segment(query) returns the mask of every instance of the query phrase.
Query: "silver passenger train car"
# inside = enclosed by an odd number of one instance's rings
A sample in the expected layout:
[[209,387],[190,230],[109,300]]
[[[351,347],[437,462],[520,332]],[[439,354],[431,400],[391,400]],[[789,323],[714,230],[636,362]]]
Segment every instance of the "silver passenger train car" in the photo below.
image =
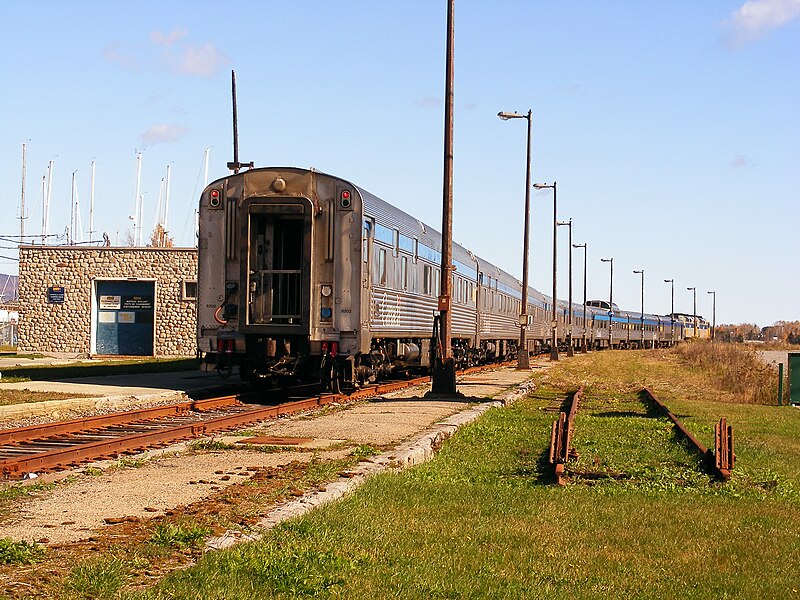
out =
[[[395,372],[428,368],[430,361],[430,344],[440,285],[441,233],[348,181],[315,171],[297,168],[255,168],[217,180],[206,188],[201,196],[198,253],[198,347],[207,365],[214,365],[224,373],[236,364],[244,381],[268,385],[320,379],[336,391],[341,385],[357,386]],[[453,250],[452,346],[457,367],[516,358],[522,283],[509,274],[454,243]],[[668,317],[646,315],[643,341],[639,313],[627,313],[598,303],[594,306],[573,305],[571,343],[598,348],[610,345],[617,347],[670,343],[683,335],[681,327]],[[549,349],[553,299],[530,288],[529,293],[529,353]],[[568,303],[557,302],[559,345],[567,344]]]

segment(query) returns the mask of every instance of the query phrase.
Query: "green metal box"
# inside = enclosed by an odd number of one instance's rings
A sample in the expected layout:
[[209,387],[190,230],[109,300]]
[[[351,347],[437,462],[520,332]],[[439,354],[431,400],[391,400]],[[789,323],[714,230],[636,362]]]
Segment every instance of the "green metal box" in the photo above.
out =
[[800,352],[794,351],[796,352],[788,352],[788,372],[789,384],[790,402],[793,404],[800,404]]

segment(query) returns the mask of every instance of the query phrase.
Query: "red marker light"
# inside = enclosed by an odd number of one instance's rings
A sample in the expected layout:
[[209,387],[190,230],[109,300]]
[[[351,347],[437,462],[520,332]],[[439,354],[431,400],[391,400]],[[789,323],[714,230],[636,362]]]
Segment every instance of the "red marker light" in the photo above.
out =
[[350,192],[346,190],[344,191],[343,191],[341,195],[343,199],[349,199],[350,197]]
[[220,191],[217,189],[212,189],[210,193],[210,205],[213,207],[218,207],[220,204]]

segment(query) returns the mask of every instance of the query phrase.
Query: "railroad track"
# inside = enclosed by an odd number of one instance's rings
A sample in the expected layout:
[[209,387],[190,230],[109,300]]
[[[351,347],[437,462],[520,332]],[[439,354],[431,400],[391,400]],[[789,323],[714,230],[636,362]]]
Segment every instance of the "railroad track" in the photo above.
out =
[[[236,428],[286,415],[315,409],[329,404],[349,402],[429,383],[428,376],[364,387],[349,394],[323,394],[268,406],[244,405],[242,401],[261,398],[256,394],[232,395],[109,414],[68,421],[57,422],[5,430],[0,430],[0,475],[4,479],[22,479],[26,474],[63,470],[86,462],[112,458]],[[482,371],[492,366],[461,371],[461,375]]]

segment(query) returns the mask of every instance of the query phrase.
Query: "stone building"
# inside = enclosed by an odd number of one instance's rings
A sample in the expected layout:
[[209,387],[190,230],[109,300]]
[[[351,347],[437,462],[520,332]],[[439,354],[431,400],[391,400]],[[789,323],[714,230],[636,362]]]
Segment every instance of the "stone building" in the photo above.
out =
[[21,246],[19,252],[19,306],[18,351],[72,356],[83,355],[179,356],[196,354],[196,322],[197,252],[195,248],[153,248],[46,246]]

